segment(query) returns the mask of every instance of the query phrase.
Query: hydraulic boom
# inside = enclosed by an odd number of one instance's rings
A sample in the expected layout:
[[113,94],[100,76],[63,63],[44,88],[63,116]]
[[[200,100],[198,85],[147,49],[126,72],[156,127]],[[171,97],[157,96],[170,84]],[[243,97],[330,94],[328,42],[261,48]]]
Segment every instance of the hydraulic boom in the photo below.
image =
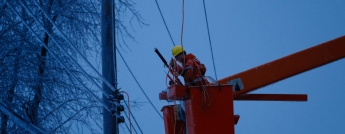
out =
[[228,84],[232,80],[239,78],[241,79],[244,88],[240,90],[233,93],[234,99],[238,96],[242,95],[257,89],[273,83],[287,78],[304,72],[326,64],[327,64],[345,57],[345,36],[343,36],[327,42],[326,42],[304,50],[273,61],[264,64],[228,77],[218,80],[218,84]]

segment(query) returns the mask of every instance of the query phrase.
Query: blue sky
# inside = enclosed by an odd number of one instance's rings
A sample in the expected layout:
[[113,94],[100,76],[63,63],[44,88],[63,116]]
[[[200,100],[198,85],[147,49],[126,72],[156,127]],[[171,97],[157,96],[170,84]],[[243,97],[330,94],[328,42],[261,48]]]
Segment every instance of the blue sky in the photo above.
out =
[[[219,79],[241,72],[293,53],[345,35],[345,0],[320,0],[314,1],[310,0],[300,1],[295,0],[285,1],[268,0],[260,1],[244,1],[206,0],[206,5],[217,74]],[[287,93],[308,94],[308,102],[281,102],[235,101],[234,111],[241,116],[239,123],[235,127],[235,134],[255,134],[259,133],[272,134],[304,134],[345,133],[345,106],[345,59],[337,61],[284,80],[256,90],[255,93]],[[132,23],[136,32],[132,32],[138,42],[127,41],[131,51],[125,48],[120,50],[131,69],[144,90],[158,110],[169,103],[158,99],[159,92],[166,89],[166,74],[167,70],[154,52],[154,48],[158,48],[166,59],[170,59],[173,44],[166,30],[154,0],[136,1],[136,8],[149,26],[139,27],[136,23]],[[183,44],[187,52],[194,53],[208,68],[206,75],[215,77],[213,68],[210,48],[208,39],[203,7],[201,0],[185,0],[185,15]],[[142,106],[132,110],[143,132],[147,134],[164,133],[164,122],[148,102],[141,90],[132,77],[120,57],[118,63],[118,71],[119,87],[130,94],[130,98],[139,102],[144,102]],[[176,44],[180,44],[182,13],[182,0],[158,0],[169,29]],[[125,134],[127,132],[120,129],[120,133]]]

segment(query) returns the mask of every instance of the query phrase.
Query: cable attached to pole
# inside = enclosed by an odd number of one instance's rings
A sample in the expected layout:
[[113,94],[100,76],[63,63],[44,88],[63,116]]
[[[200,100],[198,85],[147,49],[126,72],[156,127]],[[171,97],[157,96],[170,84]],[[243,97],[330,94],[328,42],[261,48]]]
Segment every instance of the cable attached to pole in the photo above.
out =
[[[59,31],[62,36],[73,49],[78,53],[79,53],[82,58],[92,69],[99,77],[101,80],[103,82],[113,91],[117,90],[111,85],[109,81],[104,78],[97,70],[87,59],[80,51],[67,37],[62,31],[49,16],[43,9],[36,0],[34,2],[36,5],[42,12],[51,23],[54,27],[55,28]],[[25,8],[29,11],[32,12],[20,1],[19,1],[22,5]],[[47,34],[51,34],[45,29],[43,30],[45,30]],[[104,91],[102,88],[101,90],[104,92]],[[48,36],[52,37],[51,35]]]
[[121,93],[125,93],[127,96],[128,103],[127,107],[128,111],[128,117],[130,125],[130,134],[132,134],[132,124],[130,114],[130,101],[129,94],[127,92],[123,91],[119,92]]
[[[60,60],[52,50],[45,44],[44,44],[42,40],[37,39],[48,51],[49,52],[52,54],[53,58],[55,58],[66,70],[68,74],[69,74],[75,79],[93,96],[102,104],[104,108],[110,112],[110,110],[106,104],[92,92],[89,88],[85,86],[79,77],[78,77],[73,73],[69,70],[62,60]],[[14,12],[23,22],[24,26],[25,25],[38,39],[39,37],[35,31],[34,33],[34,31],[27,23],[19,14],[13,7],[14,6],[10,5],[6,0],[6,3]],[[46,33],[51,37],[55,44],[56,43],[59,47],[59,45],[54,39],[47,31]],[[27,9],[32,16],[32,12],[25,7],[23,7]],[[34,19],[37,21],[35,17]],[[46,30],[45,27],[44,30]],[[87,75],[87,76],[91,77],[88,75]]]

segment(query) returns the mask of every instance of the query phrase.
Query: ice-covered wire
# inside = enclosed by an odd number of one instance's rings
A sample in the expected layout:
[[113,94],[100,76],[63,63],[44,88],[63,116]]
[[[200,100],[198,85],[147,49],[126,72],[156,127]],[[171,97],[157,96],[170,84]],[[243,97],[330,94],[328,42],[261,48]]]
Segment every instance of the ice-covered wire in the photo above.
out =
[[[66,49],[60,45],[50,33],[44,26],[41,22],[37,20],[37,18],[33,15],[32,11],[28,8],[27,7],[25,4],[20,1],[19,1],[23,7],[27,10],[31,17],[34,18],[35,21],[42,27],[43,27],[44,31],[50,36],[52,40],[60,49],[61,50],[67,54],[67,56],[69,56],[72,61],[76,64],[79,69],[81,69],[85,76],[89,76],[87,78],[89,78],[94,84],[98,85],[91,76],[88,75],[86,71],[79,65],[77,61],[74,60],[74,58],[72,58],[72,56],[68,53]],[[99,85],[98,87],[102,90],[100,91],[104,91],[102,92],[105,96],[109,96],[108,95]],[[80,52],[79,54],[82,56],[83,56]],[[54,23],[53,21],[50,23]]]
[[10,120],[11,119],[14,122],[19,126],[25,130],[31,133],[40,134],[44,134],[47,133],[36,126],[31,123],[28,122],[23,119],[22,117],[18,116],[19,115],[13,112],[15,111],[10,110],[6,105],[5,103],[1,102],[0,103],[0,109],[1,113],[8,116]]
[[[47,17],[51,22],[63,36],[65,39],[82,57],[95,71],[101,77],[103,82],[105,82],[114,92],[115,88],[102,76],[101,76],[91,64],[81,53],[68,39],[65,35],[56,25],[47,14],[39,5],[35,0],[36,5],[40,8],[40,9]],[[126,65],[136,82],[146,97],[157,113],[161,118],[163,118],[161,114],[159,113],[157,109],[153,104],[146,94],[144,90],[142,88],[134,75],[130,69],[126,62],[117,48],[115,49],[119,52],[122,59]],[[98,86],[97,82],[96,85]],[[22,5],[26,6],[23,4],[22,4]]]
[[61,51],[62,49],[64,53],[65,52],[67,56],[71,57],[70,58],[77,66],[88,79],[89,77],[89,80],[99,88],[105,96],[109,96],[99,84],[89,75],[87,73],[80,65],[77,61],[74,60],[74,58],[72,58],[72,56],[68,53],[66,49],[63,49],[65,48],[61,46],[49,32],[43,25],[40,21],[38,21],[36,17],[33,15],[32,11],[25,6],[21,1],[19,1],[21,4],[28,12],[35,21],[42,27],[43,27],[44,31],[49,35],[54,43],[58,46]]
[[22,21],[25,26],[38,38],[37,40],[50,52],[55,59],[57,59],[57,60],[66,70],[71,76],[79,82],[80,82],[83,87],[93,96],[102,104],[104,108],[110,112],[111,112],[107,105],[103,103],[103,101],[96,96],[90,89],[83,84],[81,83],[83,82],[79,79],[78,78],[75,74],[71,72],[65,64],[58,58],[54,52],[50,50],[50,48],[40,40],[39,41],[39,37],[35,31],[34,33],[34,31],[27,23],[19,14],[13,7],[13,6],[6,1],[5,2],[14,12]]
[[[34,2],[36,5],[43,13],[46,17],[57,30],[58,31],[60,32],[62,36],[74,50],[80,54],[82,58],[96,73],[107,86],[113,91],[117,90],[109,83],[109,81],[104,78],[94,67],[86,58],[79,50],[67,37],[62,31],[54,22],[49,16],[46,12],[47,11],[44,11],[37,1],[34,1]],[[23,4],[21,5],[25,6],[25,8],[27,7]]]

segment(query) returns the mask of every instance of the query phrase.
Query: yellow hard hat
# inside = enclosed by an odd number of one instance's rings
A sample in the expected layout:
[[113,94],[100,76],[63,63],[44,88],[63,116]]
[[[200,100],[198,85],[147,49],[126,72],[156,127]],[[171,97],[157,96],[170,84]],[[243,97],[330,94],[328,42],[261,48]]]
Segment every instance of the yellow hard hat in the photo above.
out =
[[178,45],[179,46],[174,46],[172,49],[172,54],[174,57],[178,55],[179,54],[184,51],[183,47]]

